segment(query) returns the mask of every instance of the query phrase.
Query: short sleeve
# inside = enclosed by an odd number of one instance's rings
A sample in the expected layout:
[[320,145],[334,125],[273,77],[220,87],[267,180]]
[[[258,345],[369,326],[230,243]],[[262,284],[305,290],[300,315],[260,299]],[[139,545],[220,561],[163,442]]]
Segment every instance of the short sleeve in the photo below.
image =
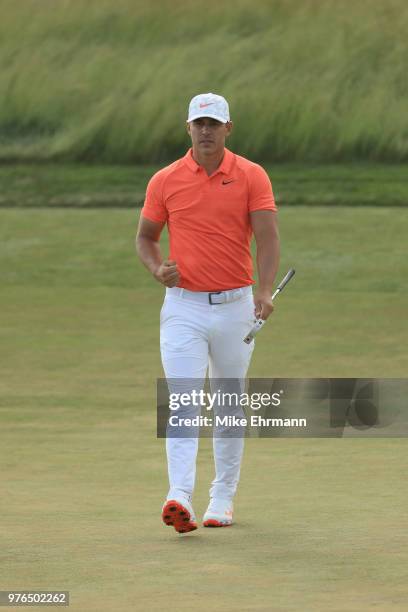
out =
[[146,218],[154,222],[163,223],[167,221],[168,215],[163,196],[163,178],[160,172],[157,172],[150,180],[147,186],[145,199],[143,208],[142,209],[142,215]]
[[259,164],[254,164],[249,175],[249,201],[248,203],[249,213],[258,210],[271,210],[276,212],[277,210],[273,194],[271,182],[265,170]]

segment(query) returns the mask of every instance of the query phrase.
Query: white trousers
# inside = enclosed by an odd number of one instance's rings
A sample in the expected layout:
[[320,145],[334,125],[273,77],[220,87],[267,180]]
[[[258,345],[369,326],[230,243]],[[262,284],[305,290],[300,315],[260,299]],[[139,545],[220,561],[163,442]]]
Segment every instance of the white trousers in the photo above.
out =
[[[241,289],[239,299],[219,304],[210,305],[207,294],[175,288],[168,289],[160,315],[160,344],[162,361],[170,393],[180,393],[203,389],[208,367],[211,393],[215,393],[223,383],[228,384],[224,379],[234,379],[240,383],[242,393],[254,345],[254,341],[249,345],[242,341],[254,324],[254,306],[251,286]],[[195,482],[198,437],[172,437],[168,430],[166,444],[170,490],[166,499],[182,496],[191,499]],[[210,489],[210,497],[232,499],[237,488],[244,445],[244,437],[222,437],[214,435],[213,444],[215,476]],[[190,405],[178,410],[178,417],[193,417],[199,415],[202,408]],[[231,408],[229,414],[243,416],[242,408]],[[214,415],[220,409],[214,404]]]

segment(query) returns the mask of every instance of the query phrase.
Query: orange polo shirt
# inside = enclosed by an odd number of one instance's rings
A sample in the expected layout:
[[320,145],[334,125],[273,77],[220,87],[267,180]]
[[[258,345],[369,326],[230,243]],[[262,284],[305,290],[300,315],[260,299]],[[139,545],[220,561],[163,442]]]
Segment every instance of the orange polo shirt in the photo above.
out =
[[268,176],[262,167],[226,149],[222,162],[216,171],[210,176],[192,157],[192,148],[184,157],[157,172],[149,181],[142,213],[144,217],[154,222],[167,223],[169,235],[170,249],[169,258],[176,261],[180,275],[179,287],[194,291],[216,291],[227,290],[253,284],[253,266],[250,248],[252,233],[249,213],[258,210],[276,210],[271,183]]

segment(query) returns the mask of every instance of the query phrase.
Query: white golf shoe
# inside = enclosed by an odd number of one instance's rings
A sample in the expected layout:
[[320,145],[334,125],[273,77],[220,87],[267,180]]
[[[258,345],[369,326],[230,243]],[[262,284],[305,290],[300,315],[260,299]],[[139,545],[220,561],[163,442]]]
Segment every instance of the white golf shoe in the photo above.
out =
[[206,527],[222,527],[231,526],[233,522],[233,503],[231,500],[216,498],[211,498],[210,503],[203,517],[203,525]]
[[178,533],[186,533],[197,529],[197,523],[194,511],[190,502],[184,498],[174,498],[176,499],[166,500],[162,509],[162,519],[165,524],[169,526],[173,526]]

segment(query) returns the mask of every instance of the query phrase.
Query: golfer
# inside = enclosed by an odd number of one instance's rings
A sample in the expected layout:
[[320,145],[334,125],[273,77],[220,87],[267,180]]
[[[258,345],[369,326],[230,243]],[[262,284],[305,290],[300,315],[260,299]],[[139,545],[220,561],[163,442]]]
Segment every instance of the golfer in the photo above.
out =
[[[208,93],[195,96],[190,102],[186,129],[193,144],[185,156],[154,174],[148,185],[136,240],[137,254],[155,279],[167,288],[160,316],[160,342],[162,362],[170,392],[179,393],[202,389],[209,368],[211,390],[216,391],[222,381],[245,380],[254,345],[244,343],[243,339],[252,327],[256,318],[267,319],[273,310],[271,294],[279,263],[279,240],[276,208],[270,181],[263,167],[229,151],[224,145],[233,128],[227,101],[219,95]],[[198,426],[193,435],[179,434],[176,427],[168,427],[166,442],[169,482],[169,491],[161,512],[163,521],[181,533],[197,529],[197,521],[192,505],[198,445]],[[221,527],[233,524],[233,499],[238,485],[244,444],[243,436],[214,435],[213,442],[215,476],[210,489],[210,499],[202,524],[207,527]],[[160,235],[166,223],[169,235],[169,258],[164,260],[159,245]],[[255,237],[258,284],[253,295],[253,266],[250,247],[252,233]],[[192,403],[178,410],[178,418],[199,416],[201,409]],[[214,405],[214,414],[222,412],[223,406]]]

